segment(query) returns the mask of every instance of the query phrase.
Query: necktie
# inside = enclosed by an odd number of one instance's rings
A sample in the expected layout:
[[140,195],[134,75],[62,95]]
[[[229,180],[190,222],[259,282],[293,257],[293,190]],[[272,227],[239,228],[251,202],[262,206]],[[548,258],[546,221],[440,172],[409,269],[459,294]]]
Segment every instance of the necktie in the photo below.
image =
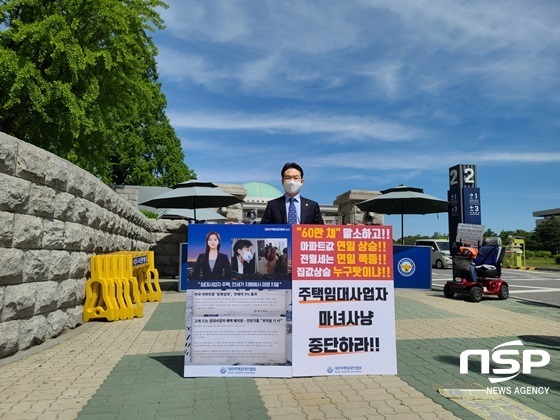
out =
[[288,224],[297,224],[297,214],[294,202],[295,200],[294,198],[290,198],[290,201],[288,215]]

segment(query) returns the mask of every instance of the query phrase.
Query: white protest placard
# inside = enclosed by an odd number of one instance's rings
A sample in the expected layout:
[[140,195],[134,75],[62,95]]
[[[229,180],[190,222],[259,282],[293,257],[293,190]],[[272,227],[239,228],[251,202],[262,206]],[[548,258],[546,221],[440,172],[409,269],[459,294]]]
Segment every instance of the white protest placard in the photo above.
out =
[[397,374],[392,239],[391,227],[384,226],[337,226],[297,225],[293,230],[293,275],[292,296],[293,318],[293,339],[292,348],[293,376],[388,374]]
[[478,246],[482,244],[483,240],[484,229],[484,225],[477,225],[473,224],[459,223],[457,227],[457,231],[456,240],[459,243],[466,244],[474,246]]
[[394,310],[394,296],[393,281],[347,281],[339,281],[323,282],[324,286],[315,281],[299,281],[294,285],[293,306],[293,376],[387,374],[396,374],[396,344]]

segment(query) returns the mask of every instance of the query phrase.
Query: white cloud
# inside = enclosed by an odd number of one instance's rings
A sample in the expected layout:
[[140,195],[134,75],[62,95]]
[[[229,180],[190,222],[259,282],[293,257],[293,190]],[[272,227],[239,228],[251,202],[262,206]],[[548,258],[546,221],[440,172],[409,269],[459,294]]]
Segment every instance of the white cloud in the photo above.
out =
[[225,43],[242,39],[250,32],[250,25],[247,11],[242,8],[239,1],[213,1],[209,0],[201,1],[171,0],[167,1],[169,8],[161,12],[169,31],[179,38],[192,40],[203,39],[209,39],[216,42]]
[[402,27],[406,27],[409,40],[416,39],[417,44],[426,43],[447,48],[460,48],[465,51],[478,55],[506,47],[513,47],[517,49],[537,50],[542,49],[558,40],[560,33],[555,22],[558,16],[551,15],[550,10],[546,3],[507,0],[499,1],[473,1],[463,2],[444,0],[412,0],[396,2],[389,0],[371,1],[367,0],[361,3],[366,7],[389,10],[402,21]]
[[169,0],[170,8],[161,12],[169,31],[178,38],[186,40],[201,40],[219,43],[241,44],[268,51],[289,50],[314,54],[320,54],[348,48],[360,50],[371,42],[394,45],[406,49],[412,46],[428,50],[435,48],[458,49],[478,54],[506,47],[536,51],[558,43],[560,32],[557,25],[558,10],[550,7],[553,2],[531,2],[510,0],[478,1],[421,0],[334,0],[317,2],[296,0],[204,0]]
[[189,80],[197,84],[204,84],[211,88],[216,85],[221,81],[225,81],[231,79],[232,75],[229,71],[223,68],[217,67],[207,58],[199,55],[191,54],[180,54],[168,48],[160,48],[157,56],[158,68],[160,76],[172,79],[179,83],[184,81]]
[[[339,167],[363,170],[418,170],[432,170],[438,168],[447,168],[458,162],[465,161],[465,154],[458,152],[449,153],[444,156],[427,151],[422,154],[410,153],[405,151],[388,153],[380,152],[366,153],[362,152],[354,152],[325,155],[314,160],[316,165],[326,167]],[[499,152],[487,150],[483,153],[471,156],[468,160],[477,163],[493,163],[512,164],[516,163],[539,164],[560,162],[560,150],[548,153],[520,152]]]
[[490,153],[486,152],[479,155],[476,159],[485,162],[492,162],[517,163],[521,162],[528,163],[549,163],[560,162],[560,151],[538,152],[497,152],[495,151]]
[[410,141],[428,135],[425,130],[398,123],[372,118],[309,113],[296,115],[288,114],[257,114],[235,113],[169,112],[168,115],[174,128],[210,130],[250,131],[265,132],[269,133],[278,132],[294,134],[328,134],[334,136],[330,141],[361,140],[372,139],[391,142]]
[[275,71],[278,65],[278,57],[274,55],[271,55],[247,62],[241,65],[241,70],[238,74],[238,77],[241,83],[244,88],[252,88],[265,85],[269,82],[271,76]]
[[[202,0],[170,0],[171,8],[163,14],[169,29],[155,34],[161,80],[169,104],[168,115],[182,140],[188,165],[202,178],[225,182],[263,181],[278,185],[280,164],[294,159],[310,170],[305,190],[328,203],[334,194],[354,188],[385,187],[405,183],[442,192],[446,187],[448,168],[462,162],[477,164],[485,187],[485,220],[495,211],[501,224],[505,207],[512,219],[524,220],[538,200],[519,200],[519,190],[535,194],[543,208],[559,207],[551,196],[560,161],[558,105],[560,101],[559,55],[560,9],[556,0]],[[502,227],[517,228],[515,220]]]
[[282,49],[318,54],[350,46],[356,43],[359,27],[352,21],[353,11],[345,1],[313,2],[304,2],[296,0],[264,0],[260,1],[246,0],[206,0],[202,2],[195,0],[168,0],[169,9],[161,13],[169,29],[177,38],[189,40],[196,39],[219,43],[243,44],[252,48],[270,51]]
[[[159,60],[162,75],[176,81],[188,80],[214,91],[238,89],[243,92],[264,96],[310,98],[307,87],[313,86],[315,97],[358,100],[382,97],[397,100],[422,94],[437,98],[446,88],[465,89],[477,86],[476,95],[490,95],[496,100],[520,100],[554,93],[547,90],[557,83],[558,57],[549,53],[560,42],[560,29],[556,23],[560,15],[560,8],[551,8],[549,2],[501,1],[484,1],[416,0],[404,1],[382,0],[306,2],[293,0],[269,1],[231,0],[196,1],[174,0],[163,14],[168,26],[167,33],[180,40],[173,49],[186,45],[198,45],[197,54],[181,56],[180,52],[163,51]],[[350,85],[354,87],[340,93],[339,88]]]

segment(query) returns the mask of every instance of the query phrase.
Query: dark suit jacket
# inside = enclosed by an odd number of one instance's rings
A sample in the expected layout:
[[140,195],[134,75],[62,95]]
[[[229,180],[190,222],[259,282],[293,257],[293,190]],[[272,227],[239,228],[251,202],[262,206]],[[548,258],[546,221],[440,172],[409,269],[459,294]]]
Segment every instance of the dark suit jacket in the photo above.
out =
[[[266,209],[260,223],[263,224],[287,224],[286,203],[284,195],[268,202]],[[319,204],[316,202],[300,196],[301,202],[301,224],[324,224],[321,214]]]
[[207,259],[204,259],[205,253],[199,255],[195,264],[193,272],[193,280],[197,280],[200,279],[200,273],[202,270],[202,280],[230,280],[232,276],[231,273],[230,261],[226,254],[220,253],[219,252],[213,270],[211,270]]

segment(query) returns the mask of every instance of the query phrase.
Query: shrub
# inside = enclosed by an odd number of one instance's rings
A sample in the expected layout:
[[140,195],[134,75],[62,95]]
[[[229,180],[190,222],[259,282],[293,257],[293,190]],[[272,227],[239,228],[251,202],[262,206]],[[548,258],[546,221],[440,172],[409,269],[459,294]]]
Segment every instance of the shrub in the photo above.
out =
[[534,258],[536,253],[534,252],[536,251],[532,251],[528,250],[526,251],[525,252],[525,257],[529,259]]
[[548,251],[536,251],[536,257],[539,258],[551,258],[552,256],[552,252]]
[[556,264],[560,264],[560,254],[556,254],[558,255],[555,255],[555,258],[554,256]]
[[147,218],[156,219],[158,218],[158,214],[155,212],[148,210],[140,210]]

